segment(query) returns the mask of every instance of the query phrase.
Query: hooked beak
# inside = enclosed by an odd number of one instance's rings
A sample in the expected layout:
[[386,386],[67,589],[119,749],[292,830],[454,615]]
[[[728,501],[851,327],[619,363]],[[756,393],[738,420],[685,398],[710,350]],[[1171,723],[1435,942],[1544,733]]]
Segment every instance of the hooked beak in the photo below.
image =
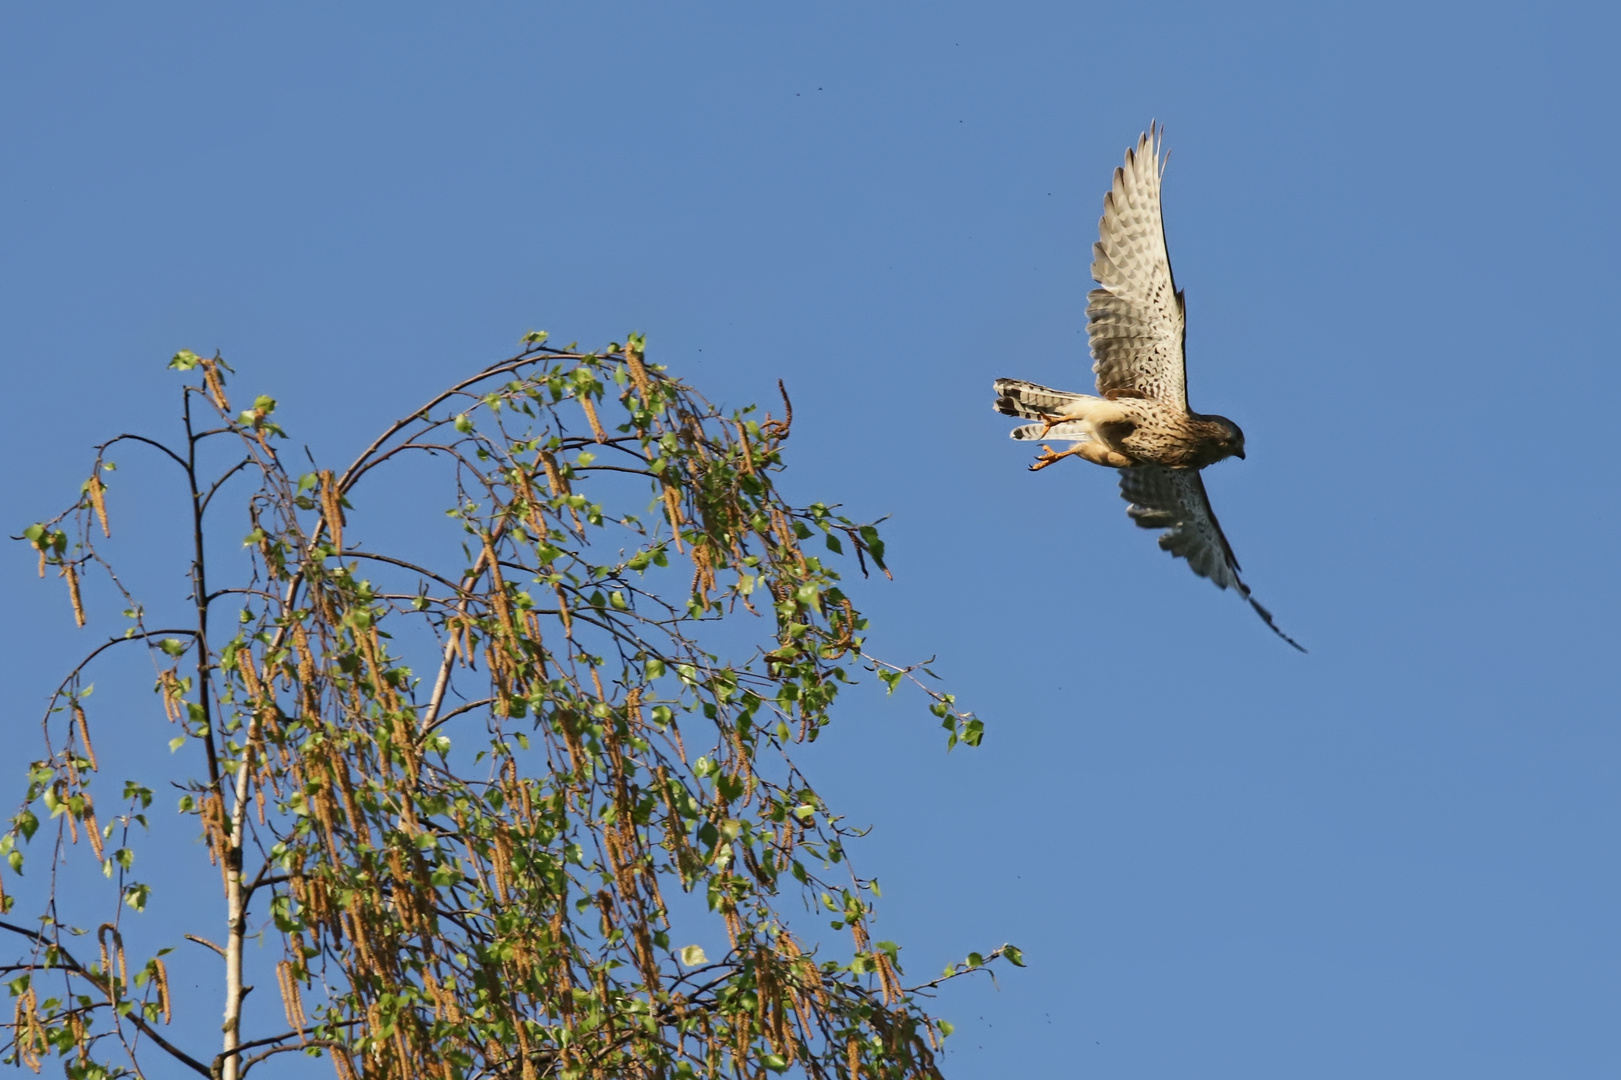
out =
[[1236,452],[1236,456],[1240,458],[1241,460],[1245,459],[1245,454],[1243,449],[1239,448]]

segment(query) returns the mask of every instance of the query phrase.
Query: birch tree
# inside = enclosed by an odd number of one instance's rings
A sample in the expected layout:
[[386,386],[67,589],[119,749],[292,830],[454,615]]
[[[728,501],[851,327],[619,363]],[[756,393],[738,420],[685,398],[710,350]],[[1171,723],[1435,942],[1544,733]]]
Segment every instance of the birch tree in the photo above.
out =
[[[856,875],[846,855],[852,834],[794,761],[835,717],[835,704],[855,681],[923,693],[950,746],[979,743],[983,728],[921,670],[873,658],[850,580],[887,571],[880,534],[824,503],[792,507],[776,491],[793,413],[724,412],[646,358],[638,336],[591,354],[530,334],[521,353],[457,383],[389,426],[342,471],[309,465],[284,434],[271,397],[232,402],[228,364],[182,351],[181,437],[172,443],[128,433],[99,446],[89,478],[70,509],[25,531],[41,573],[59,576],[80,627],[91,621],[85,582],[122,601],[123,621],[67,673],[44,711],[43,745],[0,846],[43,905],[31,920],[0,891],[4,975],[15,1006],[4,1058],[36,1070],[55,1055],[70,1077],[309,1075],[295,1054],[324,1058],[340,1078],[753,1077],[786,1072],[817,1078],[937,1077],[947,1024],[926,1007],[942,983],[1020,954],[1006,945],[917,983],[903,975],[898,944],[872,940],[873,880]],[[113,457],[178,475],[191,538],[173,568],[190,580],[187,613],[172,625],[155,624],[112,563],[108,538],[119,521]],[[171,740],[173,772],[131,780],[95,751],[103,698],[89,697],[96,665],[115,650],[147,649],[156,668],[151,737]],[[461,551],[435,563],[366,524],[366,495],[389,470],[405,478],[386,493],[445,509]],[[174,797],[208,863],[154,878],[142,854],[146,830]],[[184,1038],[170,968],[185,963],[218,990],[219,1043]],[[166,895],[215,885],[221,894],[211,926],[164,924]],[[275,1022],[250,1024],[243,1004],[251,983],[282,998]],[[151,920],[173,940],[148,955],[126,949],[132,920]],[[104,873],[105,896],[60,891],[85,860]],[[712,958],[687,933],[703,919],[725,928]],[[247,536],[239,559],[217,540]]]

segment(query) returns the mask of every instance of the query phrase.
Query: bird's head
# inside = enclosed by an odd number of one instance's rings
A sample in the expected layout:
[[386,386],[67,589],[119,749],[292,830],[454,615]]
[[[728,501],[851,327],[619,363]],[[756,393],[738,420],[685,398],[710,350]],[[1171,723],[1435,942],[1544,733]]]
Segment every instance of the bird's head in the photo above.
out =
[[1209,418],[1219,430],[1218,444],[1224,452],[1223,456],[1235,456],[1241,459],[1245,459],[1245,436],[1236,423],[1221,416],[1213,416]]

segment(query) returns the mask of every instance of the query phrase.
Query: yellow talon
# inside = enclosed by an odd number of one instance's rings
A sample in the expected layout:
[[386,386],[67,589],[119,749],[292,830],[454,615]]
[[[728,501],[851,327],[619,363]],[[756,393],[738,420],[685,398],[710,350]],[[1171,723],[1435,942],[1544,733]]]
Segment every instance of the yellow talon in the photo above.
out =
[[1042,448],[1043,453],[1039,455],[1035,463],[1029,466],[1029,471],[1039,471],[1054,463],[1064,457],[1076,452],[1073,449],[1062,453],[1056,452],[1043,443]]

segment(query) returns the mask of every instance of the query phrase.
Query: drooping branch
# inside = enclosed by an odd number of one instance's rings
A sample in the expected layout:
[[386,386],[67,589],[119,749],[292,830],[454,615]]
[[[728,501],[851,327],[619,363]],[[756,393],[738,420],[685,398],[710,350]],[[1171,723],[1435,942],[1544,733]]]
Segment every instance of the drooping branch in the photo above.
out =
[[[112,979],[109,975],[99,974],[78,961],[66,947],[39,932],[4,921],[0,921],[0,929],[24,937],[47,951],[47,960],[39,965],[31,965],[31,970],[64,970],[80,977],[103,993],[109,1006],[116,1007],[120,999],[113,991]],[[175,1060],[204,1076],[210,1076],[209,1068],[169,1042],[142,1017],[138,1010],[131,1010],[122,1018]]]

